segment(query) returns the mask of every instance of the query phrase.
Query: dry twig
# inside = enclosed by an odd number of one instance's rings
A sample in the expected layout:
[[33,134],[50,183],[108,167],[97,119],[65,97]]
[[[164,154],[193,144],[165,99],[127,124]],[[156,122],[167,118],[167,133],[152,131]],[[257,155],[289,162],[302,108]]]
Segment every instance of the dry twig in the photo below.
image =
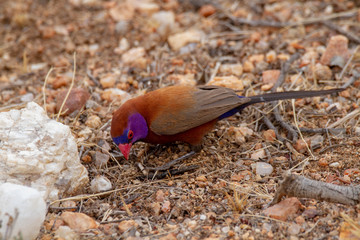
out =
[[360,201],[360,186],[341,186],[329,183],[322,182],[309,179],[302,176],[295,175],[288,172],[286,172],[284,181],[281,184],[276,193],[273,200],[270,205],[280,202],[283,196],[291,197],[306,198],[310,198],[319,200],[324,201],[340,203],[348,205],[357,205]]

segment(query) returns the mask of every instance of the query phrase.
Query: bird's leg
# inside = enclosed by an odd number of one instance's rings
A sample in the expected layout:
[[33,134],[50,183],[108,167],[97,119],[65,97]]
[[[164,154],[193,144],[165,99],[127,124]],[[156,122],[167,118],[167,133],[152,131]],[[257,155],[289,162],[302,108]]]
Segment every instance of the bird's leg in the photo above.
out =
[[163,146],[159,144],[154,145],[156,146],[151,146],[150,151],[146,154],[150,155],[155,154],[153,155],[158,155],[161,151]]
[[202,145],[200,144],[198,145],[191,145],[191,148],[192,152],[199,153],[201,151],[202,147]]

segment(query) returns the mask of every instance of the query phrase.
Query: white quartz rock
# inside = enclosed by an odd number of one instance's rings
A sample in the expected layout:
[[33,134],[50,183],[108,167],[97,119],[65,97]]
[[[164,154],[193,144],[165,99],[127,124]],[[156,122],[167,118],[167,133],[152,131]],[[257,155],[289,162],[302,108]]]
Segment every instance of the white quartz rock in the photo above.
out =
[[37,104],[30,101],[24,109],[0,113],[0,183],[11,182],[16,184],[30,186],[40,191],[45,199],[54,200],[58,199],[60,193],[73,194],[83,187],[88,181],[88,176],[86,168],[81,164],[79,159],[76,142],[72,135],[69,127],[53,120],[49,119],[42,108]]
[[109,179],[103,176],[97,176],[91,181],[90,188],[93,193],[96,193],[110,190],[111,188],[112,190],[112,185]]
[[0,185],[0,239],[35,239],[38,234],[39,234],[40,228],[45,218],[46,212],[46,204],[41,193],[36,189],[10,183],[5,183]]

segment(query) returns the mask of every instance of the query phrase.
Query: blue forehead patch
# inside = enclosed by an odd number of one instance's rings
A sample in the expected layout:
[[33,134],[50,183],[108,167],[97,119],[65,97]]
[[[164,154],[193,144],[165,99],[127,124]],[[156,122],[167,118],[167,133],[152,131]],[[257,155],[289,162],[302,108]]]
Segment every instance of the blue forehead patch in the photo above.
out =
[[128,134],[128,130],[125,130],[123,134],[123,135],[116,137],[112,138],[116,145],[128,143],[128,141],[129,141],[127,136]]

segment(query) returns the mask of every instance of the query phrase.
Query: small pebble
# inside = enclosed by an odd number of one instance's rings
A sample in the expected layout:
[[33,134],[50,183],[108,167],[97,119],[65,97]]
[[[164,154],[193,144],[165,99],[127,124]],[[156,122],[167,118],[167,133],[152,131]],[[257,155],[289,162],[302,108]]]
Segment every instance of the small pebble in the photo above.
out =
[[274,85],[273,83],[268,83],[270,84],[265,84],[261,86],[261,90],[263,91],[267,91],[271,90]]
[[269,62],[273,62],[275,61],[277,56],[275,51],[273,50],[269,51],[266,55],[266,61]]
[[329,164],[327,160],[325,159],[327,158],[322,157],[324,158],[320,158],[318,162],[318,165],[324,167],[328,166]]
[[171,205],[170,201],[167,200],[163,202],[161,209],[162,212],[166,213],[170,212],[171,208]]
[[319,63],[317,64],[316,64],[313,70],[316,78],[318,80],[330,80],[332,77],[332,72],[330,68],[328,66],[322,65]]
[[118,224],[119,232],[122,233],[123,233],[131,228],[135,228],[139,225],[133,220],[125,220],[123,221]]
[[96,166],[101,167],[101,166],[105,166],[108,162],[110,158],[111,157],[107,154],[105,154],[101,152],[97,151],[95,154],[95,162]]
[[250,158],[253,159],[257,160],[260,159],[264,159],[266,156],[265,150],[264,149],[260,149],[256,151],[251,154]]
[[161,189],[157,191],[156,194],[155,198],[157,202],[163,202],[165,198],[165,194],[164,193]]
[[257,162],[256,165],[256,174],[260,175],[261,176],[266,176],[270,175],[273,171],[273,169],[272,165],[269,164],[264,162]]
[[[77,110],[80,110],[86,103],[86,102],[90,97],[90,95],[88,91],[84,89],[80,88],[76,88],[72,89],[63,107],[62,111],[63,115],[68,115],[73,112]],[[56,101],[56,111],[59,112],[68,91],[66,88],[65,90],[61,91],[57,94]]]
[[227,76],[215,77],[210,81],[206,84],[209,85],[213,85],[223,87],[225,87],[240,91],[244,89],[244,86],[242,80],[237,77],[233,75],[231,76]]
[[90,185],[90,189],[93,193],[97,193],[107,191],[111,189],[112,189],[112,185],[110,180],[104,176],[97,176],[91,181]]
[[274,130],[273,129],[269,129],[269,130],[264,131],[263,135],[266,141],[270,142],[274,142],[276,139],[276,134]]
[[114,75],[109,75],[100,79],[100,84],[101,84],[103,88],[111,88],[115,86],[116,79]]
[[[337,65],[341,67],[344,65],[350,56],[350,53],[348,47],[348,40],[345,36],[341,35],[337,35],[332,37],[331,37],[325,51],[320,60],[321,64],[326,65]],[[339,62],[339,57],[343,59]]]
[[329,165],[329,166],[334,168],[338,168],[340,165],[340,163],[338,162],[334,162]]
[[301,227],[301,226],[295,223],[291,223],[288,229],[288,233],[291,235],[298,235],[300,233]]
[[20,99],[22,102],[29,102],[33,100],[34,98],[34,94],[32,93],[27,93],[23,95],[22,95]]
[[247,73],[249,73],[253,72],[255,68],[254,64],[250,61],[245,61],[243,65],[243,71]]
[[86,231],[90,229],[96,229],[99,225],[94,219],[83,213],[66,211],[61,214],[61,219],[72,229],[78,232],[82,232]]
[[228,226],[224,227],[222,229],[223,234],[224,233],[228,233],[230,231],[230,227]]
[[265,70],[267,71],[263,71],[262,75],[262,79],[263,83],[270,84],[275,84],[277,80],[280,75],[280,70]]
[[89,117],[88,117],[87,121],[86,119],[85,125],[91,128],[98,128],[101,124],[102,123],[100,117],[97,116],[97,115],[93,115]]
[[202,6],[201,7],[199,10],[199,14],[203,16],[203,17],[207,17],[212,15],[216,12],[216,8],[212,5],[210,4],[206,4]]
[[201,31],[193,30],[189,30],[189,31],[177,33],[168,37],[168,42],[171,48],[175,51],[176,51],[183,47],[189,43],[197,43],[201,41],[203,33]]
[[222,73],[231,75],[240,76],[243,72],[243,68],[241,64],[224,64],[220,66],[219,72]]

